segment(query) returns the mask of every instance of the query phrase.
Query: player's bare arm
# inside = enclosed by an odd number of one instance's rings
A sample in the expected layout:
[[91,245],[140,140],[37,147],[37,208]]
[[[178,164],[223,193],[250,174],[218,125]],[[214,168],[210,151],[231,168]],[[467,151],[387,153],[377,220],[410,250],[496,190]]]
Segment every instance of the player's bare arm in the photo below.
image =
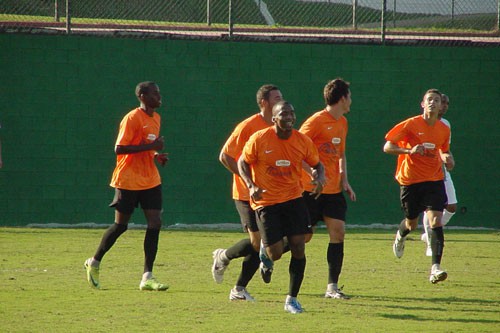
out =
[[239,175],[238,165],[236,160],[232,157],[222,151],[221,151],[219,156],[219,160],[224,167],[234,174]]
[[131,154],[152,150],[162,150],[164,147],[164,137],[162,136],[150,143],[137,145],[116,145],[115,148],[115,152],[117,155],[124,154]]
[[317,199],[321,194],[323,190],[324,186],[326,182],[325,175],[325,170],[323,165],[320,161],[316,166],[312,166],[311,168],[312,170],[312,174],[314,178],[311,183],[311,184],[315,185],[310,195],[314,195],[315,199]]
[[356,201],[356,195],[354,191],[349,183],[347,173],[347,164],[346,157],[345,152],[339,160],[339,167],[342,185],[343,190],[348,194],[351,200],[352,201]]
[[400,147],[396,144],[390,141],[387,141],[383,147],[383,151],[388,154],[394,155],[407,154],[411,155],[413,154],[417,154],[424,155],[425,153],[425,149],[424,145],[420,144],[414,146],[410,148],[404,148]]
[[255,200],[260,200],[262,197],[262,193],[266,191],[265,190],[258,187],[253,181],[251,177],[251,174],[250,165],[244,161],[243,157],[240,157],[237,164],[238,165],[239,173],[240,176],[243,180],[247,186],[249,190],[249,194],[252,200],[257,201]]

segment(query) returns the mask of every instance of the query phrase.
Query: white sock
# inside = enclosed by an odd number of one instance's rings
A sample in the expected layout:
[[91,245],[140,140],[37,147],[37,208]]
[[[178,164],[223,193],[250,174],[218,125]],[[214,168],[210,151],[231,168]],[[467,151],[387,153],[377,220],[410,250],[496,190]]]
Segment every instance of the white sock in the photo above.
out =
[[98,261],[93,258],[92,257],[90,264],[92,267],[99,268],[100,264],[100,261]]
[[455,216],[455,212],[452,213],[445,209],[443,212],[443,216],[442,217],[441,222],[443,226],[447,225],[447,224],[453,216],[454,214]]
[[293,300],[297,298],[295,297],[293,297],[289,295],[287,295],[286,299],[286,303],[289,303]]
[[144,274],[143,272],[142,281],[146,281],[152,278],[153,276],[152,272],[145,272]]
[[226,250],[222,250],[224,251],[220,253],[222,254],[220,255],[222,260],[225,264],[229,264],[230,260],[228,258],[226,254]]
[[332,292],[338,290],[338,284],[336,283],[329,283],[327,286],[327,291]]
[[429,225],[429,221],[426,213],[424,212],[422,221],[424,230],[425,233],[428,234],[428,230],[430,226]]

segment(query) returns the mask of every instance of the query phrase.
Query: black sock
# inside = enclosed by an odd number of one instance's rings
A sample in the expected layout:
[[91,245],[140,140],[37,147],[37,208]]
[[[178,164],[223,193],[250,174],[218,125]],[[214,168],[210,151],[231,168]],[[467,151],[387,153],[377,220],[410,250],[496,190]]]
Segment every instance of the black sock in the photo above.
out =
[[260,264],[259,252],[253,250],[252,253],[246,256],[243,261],[242,264],[241,272],[236,283],[237,286],[246,287],[251,279],[252,279]]
[[115,223],[109,227],[105,232],[103,236],[94,256],[94,260],[101,261],[106,252],[109,251],[116,241],[120,236],[122,234],[127,230],[127,225],[124,225]]
[[160,229],[152,229],[148,228],[145,235],[144,242],[144,252],[145,256],[144,267],[144,272],[152,272],[153,270],[154,261],[155,261],[158,248],[159,237]]
[[329,243],[327,251],[327,258],[329,274],[328,279],[328,283],[338,283],[339,277],[342,269],[344,254],[344,242],[340,243]]
[[403,219],[399,226],[399,233],[401,237],[403,237],[407,236],[410,232],[411,230],[406,227],[406,219]]
[[306,257],[301,259],[297,259],[292,256],[290,262],[289,266],[290,282],[289,287],[289,291],[288,295],[292,297],[297,297],[303,280],[306,264]]
[[433,228],[429,229],[430,235],[430,241],[432,252],[432,264],[440,264],[443,252],[444,244],[444,238],[443,227],[435,227],[437,228]]
[[245,257],[255,252],[249,238],[246,238],[241,240],[226,250],[225,253],[226,257],[230,260],[237,258],[244,257]]

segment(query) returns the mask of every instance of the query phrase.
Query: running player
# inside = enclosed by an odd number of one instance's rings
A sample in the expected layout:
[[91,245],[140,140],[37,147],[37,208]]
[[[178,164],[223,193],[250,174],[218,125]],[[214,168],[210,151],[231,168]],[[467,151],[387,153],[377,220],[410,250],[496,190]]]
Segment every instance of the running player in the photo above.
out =
[[243,152],[238,161],[239,174],[249,189],[251,206],[257,213],[257,222],[267,256],[273,261],[280,259],[284,250],[283,238],[287,237],[291,252],[291,258],[289,267],[290,277],[289,289],[285,304],[285,311],[292,313],[300,313],[304,311],[296,298],[303,280],[306,263],[305,248],[305,234],[310,232],[308,210],[302,195],[302,187],[300,181],[303,161],[311,166],[316,177],[313,181],[315,186],[312,192],[316,197],[321,193],[325,179],[323,166],[320,161],[318,151],[309,137],[293,129],[296,118],[293,106],[284,100],[273,106],[273,118],[274,126],[254,133],[245,145]]
[[444,234],[441,219],[447,200],[444,184],[444,173],[441,165],[445,163],[447,169],[451,170],[454,166],[453,156],[449,152],[450,129],[438,119],[438,114],[441,109],[441,93],[435,89],[430,89],[425,94],[421,103],[424,114],[406,119],[392,128],[385,136],[384,152],[390,154],[398,156],[398,160],[395,177],[400,185],[401,203],[405,213],[405,219],[400,223],[393,246],[393,251],[396,257],[400,258],[403,256],[406,238],[410,231],[417,228],[419,214],[425,211],[428,216],[430,224],[430,241],[432,249],[432,263],[429,281],[434,284],[447,279],[447,272],[440,267],[444,245]]
[[[323,91],[326,108],[317,112],[306,120],[299,131],[310,137],[318,149],[321,161],[325,168],[327,182],[321,195],[317,199],[310,195],[314,187],[310,183],[311,179],[310,172],[303,171],[302,182],[305,189],[303,196],[307,203],[313,228],[320,221],[324,221],[329,234],[329,242],[327,250],[328,274],[328,283],[325,298],[348,299],[338,286],[339,277],[342,269],[344,254],[345,225],[347,205],[343,192],[344,190],[352,201],[356,201],[356,195],[349,183],[347,174],[346,147],[346,140],[348,128],[347,120],[344,115],[350,111],[351,95],[349,83],[338,78],[328,82],[325,86]],[[306,243],[310,240],[313,234],[306,235]]]
[[153,276],[152,271],[158,248],[159,236],[161,227],[162,197],[161,178],[154,161],[164,166],[168,160],[167,154],[156,152],[164,149],[164,138],[160,135],[160,116],[155,110],[161,106],[161,97],[159,88],[156,83],[149,81],[137,84],[135,92],[140,103],[139,107],[131,111],[122,119],[115,147],[115,152],[117,156],[116,165],[110,185],[115,188],[115,195],[110,207],[115,207],[115,223],[107,229],[93,257],[86,260],[84,266],[87,272],[87,280],[91,287],[100,289],[99,276],[100,264],[105,254],[109,251],[116,241],[127,229],[128,223],[135,208],[140,204],[144,212],[147,222],[147,227],[144,240],[144,272],[139,286],[139,290],[168,290],[168,285],[158,282]]

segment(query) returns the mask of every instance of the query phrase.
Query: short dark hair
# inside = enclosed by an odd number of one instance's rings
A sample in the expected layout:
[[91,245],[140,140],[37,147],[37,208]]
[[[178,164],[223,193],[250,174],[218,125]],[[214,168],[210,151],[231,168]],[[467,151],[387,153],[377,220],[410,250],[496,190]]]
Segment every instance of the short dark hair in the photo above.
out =
[[258,90],[256,94],[256,100],[258,105],[260,106],[260,101],[263,99],[267,101],[269,98],[270,92],[275,90],[279,90],[280,89],[276,86],[271,84],[267,84],[262,86],[258,89]]
[[324,98],[326,105],[333,105],[337,103],[342,97],[347,97],[349,93],[350,82],[345,81],[341,78],[337,78],[330,81],[325,85],[323,93],[324,94]]
[[137,84],[135,91],[136,96],[139,98],[141,94],[146,94],[149,92],[149,88],[152,86],[158,85],[155,82],[151,81],[144,81],[146,82],[141,82]]
[[283,107],[288,106],[293,110],[295,110],[294,109],[293,105],[289,102],[285,100],[282,100],[278,102],[273,106],[272,113],[273,117],[277,114],[277,110],[281,110]]
[[432,88],[430,89],[429,89],[425,92],[424,96],[430,93],[434,93],[437,94],[442,95],[442,94],[438,89]]

